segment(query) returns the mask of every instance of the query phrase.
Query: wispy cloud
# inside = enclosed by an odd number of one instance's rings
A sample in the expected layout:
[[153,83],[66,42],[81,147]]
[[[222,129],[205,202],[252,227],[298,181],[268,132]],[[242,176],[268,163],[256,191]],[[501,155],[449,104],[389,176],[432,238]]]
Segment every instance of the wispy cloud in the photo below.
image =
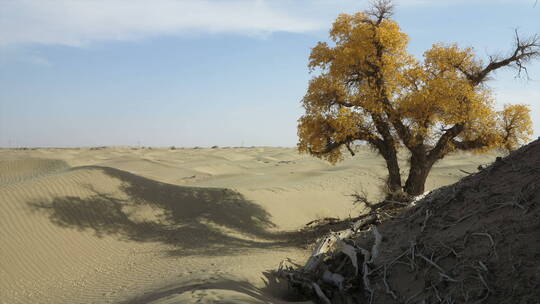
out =
[[231,0],[212,1],[206,0],[185,0],[181,1],[165,0],[110,0],[106,1],[68,0],[47,1],[43,0],[29,0],[13,1],[5,0],[0,2],[0,45],[51,44],[77,46],[100,40],[126,40],[137,39],[155,35],[171,35],[189,32],[198,32],[213,33],[228,32],[252,35],[259,35],[278,31],[295,32],[302,32],[318,29],[322,24],[313,20],[288,14],[286,10],[270,6],[267,1]]
[[[245,35],[263,36],[275,32],[292,32],[297,33],[326,29],[338,13],[358,11],[364,9],[370,1],[349,0],[168,0],[0,0],[0,46],[16,46],[32,44],[82,46],[96,41],[117,40],[134,40],[161,35],[177,35],[199,33],[233,33]],[[395,0],[398,7],[409,6],[431,6],[445,3],[455,4],[466,0]],[[535,0],[513,0],[527,3]],[[477,2],[486,2],[489,0],[467,0]],[[496,0],[496,2],[505,2],[511,0]]]

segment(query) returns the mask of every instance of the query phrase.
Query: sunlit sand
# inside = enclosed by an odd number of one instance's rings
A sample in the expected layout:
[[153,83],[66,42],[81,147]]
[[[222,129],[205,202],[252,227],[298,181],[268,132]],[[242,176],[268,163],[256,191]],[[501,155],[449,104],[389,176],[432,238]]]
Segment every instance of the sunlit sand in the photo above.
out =
[[[268,273],[288,257],[302,263],[310,253],[305,248],[306,242],[298,231],[309,221],[327,217],[345,218],[358,215],[363,211],[361,207],[353,205],[350,194],[363,190],[376,200],[386,172],[383,160],[367,148],[359,147],[358,156],[333,166],[323,161],[297,153],[296,149],[267,147],[239,148],[189,149],[113,147],[107,148],[0,150],[0,277],[1,303],[269,303],[281,303],[292,300],[286,286],[276,284]],[[479,165],[493,161],[495,154],[478,155],[457,154],[445,159],[436,165],[427,183],[428,190],[451,183],[466,175],[462,170],[473,173]]]

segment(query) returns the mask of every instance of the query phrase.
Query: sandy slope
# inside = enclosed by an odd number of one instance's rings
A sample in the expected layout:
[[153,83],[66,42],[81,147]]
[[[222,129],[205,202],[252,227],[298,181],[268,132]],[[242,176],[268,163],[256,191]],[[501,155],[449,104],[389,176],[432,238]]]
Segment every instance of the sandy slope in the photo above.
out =
[[[308,254],[302,247],[301,234],[290,232],[311,220],[322,217],[345,217],[358,214],[361,210],[353,208],[349,194],[362,189],[375,198],[385,173],[384,162],[372,152],[365,150],[354,159],[348,159],[334,167],[314,158],[299,155],[290,148],[142,149],[119,147],[102,149],[72,149],[0,150],[0,303],[275,303],[286,302],[284,286],[277,286],[265,273],[287,257],[301,261]],[[494,154],[481,156],[458,154],[447,159],[437,165],[428,183],[429,189],[453,182],[465,174],[458,170],[475,171],[478,165],[492,161]]]

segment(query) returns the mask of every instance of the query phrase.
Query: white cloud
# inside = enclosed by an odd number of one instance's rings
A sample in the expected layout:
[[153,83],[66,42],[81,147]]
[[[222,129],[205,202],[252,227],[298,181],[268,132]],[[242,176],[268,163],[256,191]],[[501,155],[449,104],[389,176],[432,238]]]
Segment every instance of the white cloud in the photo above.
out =
[[[348,0],[170,0],[0,0],[0,47],[9,45],[48,44],[79,46],[96,41],[109,40],[133,40],[160,35],[174,35],[190,33],[221,33],[225,32],[249,35],[263,35],[274,32],[303,32],[321,29],[327,29],[330,23],[340,11],[350,12],[364,9],[369,1]],[[424,0],[396,0],[397,6],[422,5],[434,5],[451,1],[447,0],[430,1]]]
[[[328,31],[331,23],[340,12],[350,13],[365,9],[369,4],[369,0],[0,0],[0,64],[14,60],[46,66],[51,66],[50,62],[35,49],[24,47],[33,44],[79,46],[101,41],[114,41],[135,40],[164,35],[186,35],[210,33],[234,33],[244,35],[263,36],[275,32],[290,32],[299,33],[317,30]],[[510,3],[533,8],[535,0],[394,0],[398,8],[403,7],[434,6],[443,4],[460,5],[460,3],[491,3],[490,9],[501,9],[492,4]]]
[[290,16],[286,10],[269,6],[270,2],[247,0],[214,1],[206,0],[111,0],[107,1],[71,0],[57,0],[53,1],[37,0],[24,0],[18,1],[2,0],[0,4],[0,46],[32,44],[51,44],[77,46],[100,40],[133,40],[155,35],[171,35],[191,32],[204,32],[215,33],[228,32],[252,35],[262,35],[276,31],[303,32],[321,28],[320,23],[307,18]]
[[[110,40],[131,40],[160,35],[174,35],[190,33],[235,33],[247,35],[264,35],[274,32],[303,32],[322,29],[326,30],[339,12],[352,12],[364,9],[369,2],[356,0],[166,0],[0,0],[0,45],[52,44],[74,46],[81,46],[95,41]],[[394,0],[398,6],[423,5],[433,5],[465,0]],[[488,0],[474,0],[480,2]]]

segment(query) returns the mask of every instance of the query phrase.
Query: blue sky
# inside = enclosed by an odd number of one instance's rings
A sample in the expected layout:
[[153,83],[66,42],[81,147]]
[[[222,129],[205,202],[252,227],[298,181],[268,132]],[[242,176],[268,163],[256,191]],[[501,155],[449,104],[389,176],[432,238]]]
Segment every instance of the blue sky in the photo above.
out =
[[[125,0],[94,1],[74,0],[0,0],[0,147],[33,146],[87,146],[110,145],[181,146],[236,146],[245,145],[294,146],[296,142],[296,121],[302,113],[300,102],[310,78],[306,65],[310,49],[319,41],[326,41],[331,23],[340,12],[352,13],[364,9],[368,2],[359,0],[221,0],[217,1]],[[418,57],[435,42],[456,42],[461,46],[473,46],[480,56],[504,54],[511,49],[515,27],[525,36],[540,32],[540,5],[533,1],[442,0],[436,1],[398,0],[395,18],[410,37],[410,51]],[[513,69],[498,72],[490,83],[500,103],[525,103],[531,105],[536,137],[540,136],[540,61],[529,65],[530,80],[515,79]]]

